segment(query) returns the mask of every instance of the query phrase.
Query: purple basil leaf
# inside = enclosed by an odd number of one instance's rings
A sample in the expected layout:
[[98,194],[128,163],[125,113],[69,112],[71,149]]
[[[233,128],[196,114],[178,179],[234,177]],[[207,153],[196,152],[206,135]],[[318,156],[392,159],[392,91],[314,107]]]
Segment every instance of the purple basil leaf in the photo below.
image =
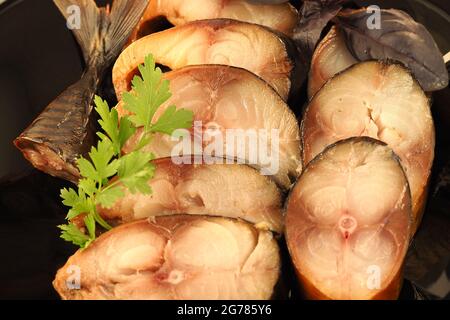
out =
[[326,25],[335,17],[342,8],[345,3],[349,2],[349,0],[305,0],[299,12],[299,20],[292,37],[302,53],[309,59],[312,57],[314,50],[321,36],[321,34]]
[[369,28],[368,19],[373,16],[373,12],[369,12],[365,9],[349,10],[341,11],[335,20],[344,32],[347,45],[353,56],[361,61],[375,59],[379,60],[390,59],[401,62],[411,70],[425,91],[435,91],[448,87],[449,78],[442,55],[432,36],[423,25],[416,22],[411,16],[400,10],[390,9],[381,11],[380,28]]

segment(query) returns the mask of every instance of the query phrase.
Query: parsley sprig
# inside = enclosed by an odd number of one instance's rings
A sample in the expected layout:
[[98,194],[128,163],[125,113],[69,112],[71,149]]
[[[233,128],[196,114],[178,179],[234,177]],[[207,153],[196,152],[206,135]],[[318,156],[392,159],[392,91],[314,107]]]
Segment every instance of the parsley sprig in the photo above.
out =
[[[152,191],[148,183],[155,173],[155,166],[152,162],[154,155],[142,149],[148,144],[155,133],[161,133],[170,135],[177,129],[192,127],[193,115],[191,111],[170,106],[159,116],[157,122],[152,122],[157,111],[171,96],[169,88],[169,80],[162,80],[162,71],[156,67],[154,58],[150,55],[145,58],[145,63],[139,66],[140,76],[135,76],[132,82],[132,90],[123,95],[124,108],[132,114],[119,119],[117,110],[109,107],[107,102],[96,96],[94,100],[96,112],[100,115],[99,123],[103,132],[97,132],[99,139],[97,146],[93,146],[89,154],[89,159],[82,157],[77,160],[77,164],[81,177],[78,183],[78,189],[61,189],[61,196],[64,205],[70,208],[67,216],[68,224],[59,226],[62,232],[61,238],[83,248],[89,246],[96,237],[96,228],[97,224],[107,230],[112,228],[98,213],[97,207],[111,208],[124,194],[125,187],[133,194],[139,193],[149,195]],[[139,127],[143,129],[140,139],[132,151],[125,155],[120,151],[131,137],[137,133]],[[71,220],[83,215],[85,230],[80,230]]]

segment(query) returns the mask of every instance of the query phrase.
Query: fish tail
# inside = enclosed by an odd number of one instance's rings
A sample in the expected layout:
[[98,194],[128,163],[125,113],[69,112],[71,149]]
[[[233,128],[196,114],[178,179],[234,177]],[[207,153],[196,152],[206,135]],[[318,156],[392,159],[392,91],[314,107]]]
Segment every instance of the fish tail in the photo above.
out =
[[87,66],[103,69],[110,65],[120,52],[126,43],[132,31],[137,24],[148,4],[148,0],[114,0],[112,8],[106,7],[98,8],[94,0],[54,0],[55,4],[66,19],[68,28],[72,29],[80,46]]
[[33,122],[13,143],[36,168],[52,175],[75,182],[79,179],[79,173],[76,167],[76,160],[81,156],[86,154],[95,140],[95,123],[92,111],[92,100],[102,78],[107,69],[120,52],[148,4],[148,0],[115,0],[112,7],[98,8],[93,0],[54,0],[55,4],[66,18],[68,27],[73,31],[81,48],[87,68],[81,79],[61,93],[53,102],[49,104]]
[[75,163],[78,157],[86,155],[95,140],[95,121],[92,121],[92,101],[98,82],[97,72],[93,68],[84,73],[82,78],[63,92],[43,110],[37,118],[14,141],[15,146],[21,151],[26,159],[36,168],[51,175],[75,182],[79,179],[79,173]]

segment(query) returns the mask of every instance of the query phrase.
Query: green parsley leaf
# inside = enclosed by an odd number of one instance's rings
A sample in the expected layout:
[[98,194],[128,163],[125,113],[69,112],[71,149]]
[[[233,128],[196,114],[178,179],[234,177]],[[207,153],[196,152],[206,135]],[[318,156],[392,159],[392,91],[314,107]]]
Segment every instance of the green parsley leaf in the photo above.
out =
[[71,208],[68,213],[67,218],[70,220],[80,215],[81,214],[90,212],[93,208],[92,201],[86,197],[86,195],[84,191],[80,189],[78,194],[72,189],[67,190],[66,188],[61,191],[61,196],[63,199],[63,204]]
[[88,178],[84,178],[79,181],[78,184],[79,189],[83,190],[83,192],[90,196],[93,196],[97,190],[97,186],[95,181],[92,179]]
[[131,137],[135,134],[137,129],[133,126],[133,124],[128,117],[122,117],[120,121],[119,136],[119,140],[120,150],[122,149],[130,137]]
[[154,159],[154,155],[152,153],[140,151],[134,151],[122,157],[120,161],[120,165],[118,169],[118,175],[121,183],[127,187],[133,195],[138,192],[145,194],[151,194],[151,189],[147,182],[154,176],[155,166],[150,161]]
[[98,181],[98,175],[95,168],[90,161],[82,157],[80,157],[77,161],[77,166],[79,170],[82,177],[87,178],[92,178]]
[[96,226],[94,217],[91,213],[84,218],[84,222],[89,234],[90,239],[95,239],[96,235]]
[[66,241],[71,242],[75,245],[79,246],[83,248],[87,247],[90,242],[90,237],[86,235],[78,229],[78,227],[73,224],[69,223],[71,224],[57,226],[59,227],[58,228],[62,230],[61,238],[65,240]]
[[[113,148],[116,155],[120,153],[121,147],[119,136],[119,125],[118,114],[116,109],[110,109],[107,102],[103,100],[98,96],[95,96],[94,102],[96,106],[95,109],[100,116],[101,119],[98,121],[100,125],[103,130],[107,135],[112,142]],[[104,141],[106,136],[102,133],[96,134]]]
[[139,151],[148,145],[151,141],[153,137],[151,133],[152,132],[142,132],[141,136],[138,143],[135,147],[135,151]]
[[169,90],[169,82],[166,80],[162,80],[162,72],[160,68],[155,68],[155,61],[152,55],[148,55],[145,59],[144,65],[140,65],[139,69],[141,76],[135,76],[132,82],[132,91],[123,94],[124,108],[132,113],[134,115],[129,116],[130,121],[137,127],[144,127],[147,132],[149,129],[154,115],[159,107],[171,97],[171,94]]
[[61,194],[60,195],[63,200],[63,204],[70,207],[70,206],[74,206],[79,200],[79,197],[77,193],[74,189],[70,188],[70,189],[65,188],[61,190]]
[[183,109],[177,110],[175,106],[171,106],[166,109],[164,113],[160,116],[156,123],[151,126],[151,132],[157,132],[164,133],[170,135],[177,129],[186,129],[192,127],[193,117],[193,112],[188,110]]
[[[124,108],[133,114],[129,116],[125,116],[120,119],[116,109],[111,109],[106,101],[97,96],[94,100],[96,112],[100,115],[99,123],[103,131],[96,134],[100,138],[96,147],[92,147],[88,159],[82,157],[77,160],[78,168],[82,177],[78,184],[78,190],[70,189],[61,189],[61,195],[64,204],[70,208],[66,219],[71,220],[80,215],[85,214],[84,221],[88,235],[83,233],[77,226],[71,223],[59,227],[62,232],[61,237],[85,249],[96,237],[96,228],[97,224],[108,230],[112,227],[97,213],[97,206],[110,209],[121,197],[125,196],[124,187],[132,193],[151,194],[152,190],[149,185],[149,180],[154,176],[155,165],[151,162],[154,158],[153,154],[141,150],[152,140],[154,133],[171,134],[178,129],[186,129],[192,126],[193,112],[183,109],[177,110],[175,106],[171,106],[166,109],[155,123],[151,123],[157,111],[171,96],[168,80],[162,80],[162,73],[160,69],[156,68],[155,61],[151,55],[146,57],[144,65],[139,66],[140,76],[135,77],[132,82],[132,91],[123,95]],[[122,149],[130,138],[142,127],[139,141],[127,155],[122,156]],[[118,176],[115,180],[109,181],[113,176]]]
[[104,189],[98,194],[96,199],[98,204],[105,208],[109,209],[110,208],[114,205],[117,200],[124,196],[124,192],[123,192],[121,187],[113,187],[111,188],[106,188]]
[[[107,179],[113,176],[117,173],[117,169],[120,163],[115,159],[113,160],[115,154],[112,143],[109,139],[105,139],[98,142],[98,148],[92,147],[91,151],[89,155],[95,167],[95,171],[93,172],[89,171],[90,175],[86,176],[82,174],[85,177],[91,178],[99,182],[102,182]],[[80,172],[84,169],[80,166]],[[90,166],[90,170],[92,170],[92,163]],[[81,165],[86,165],[85,161]]]

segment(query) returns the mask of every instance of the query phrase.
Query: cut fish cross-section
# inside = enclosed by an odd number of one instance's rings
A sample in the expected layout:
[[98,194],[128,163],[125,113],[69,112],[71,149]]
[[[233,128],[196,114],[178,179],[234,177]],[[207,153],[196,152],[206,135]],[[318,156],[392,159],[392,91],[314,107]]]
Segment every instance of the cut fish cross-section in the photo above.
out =
[[146,36],[133,43],[124,50],[116,62],[113,69],[113,81],[117,96],[121,97],[122,93],[130,88],[130,83],[139,65],[143,63],[146,56],[152,54],[157,62],[174,70],[188,65],[215,64],[229,65],[246,69],[266,80],[286,101],[290,92],[296,92],[306,74],[301,62],[301,58],[291,40],[264,27],[259,25],[227,19],[213,19],[197,21]]
[[[102,235],[86,249],[77,251],[58,272],[53,284],[63,299],[79,300],[88,299],[144,300],[251,299],[270,299],[280,274],[280,258],[278,246],[271,232],[259,230],[245,222],[231,219],[182,215],[184,216],[157,217],[154,222],[143,220],[120,226]],[[71,290],[69,278],[74,267],[78,268],[80,290]]]
[[149,5],[136,30],[133,39],[145,35],[146,30],[151,30],[152,22],[163,16],[175,26],[198,20],[222,18],[226,18],[253,23],[260,24],[283,33],[287,35],[291,35],[298,18],[298,12],[290,3],[270,4],[258,3],[247,0],[230,0],[226,1],[220,0],[151,0]]
[[353,56],[348,49],[343,36],[342,31],[335,26],[334,25],[325,37],[318,45],[315,51],[311,62],[311,66],[308,83],[308,95],[311,99],[327,81],[340,72],[357,63],[358,61]]
[[255,224],[260,228],[273,230],[281,234],[283,227],[283,219],[281,211],[282,201],[281,193],[273,181],[267,177],[263,176],[256,170],[246,165],[232,164],[203,164],[175,165],[170,158],[154,160],[156,167],[155,176],[148,182],[152,190],[152,195],[132,194],[128,192],[109,209],[99,208],[99,212],[105,219],[124,223],[154,216],[179,214],[210,215],[242,219]]
[[[203,139],[202,147],[206,152],[208,147],[219,145],[220,150],[214,156],[219,157],[226,156],[243,160],[247,163],[262,168],[270,168],[268,174],[283,188],[288,188],[301,171],[300,130],[296,117],[286,104],[273,89],[262,80],[246,70],[228,66],[214,65],[202,66],[187,67],[164,74],[164,78],[170,80],[170,90],[174,95],[155,113],[154,122],[171,105],[193,111],[195,121],[201,122],[200,134],[192,132],[191,137],[194,143],[195,135],[204,135],[214,129],[210,139]],[[155,154],[157,158],[171,157],[174,149],[179,142],[166,135],[157,134],[146,148]],[[136,135],[130,139],[124,150],[125,154],[133,149],[140,137],[141,130]],[[236,144],[240,132],[245,140],[242,153]],[[120,117],[128,112],[119,103],[118,110]]]
[[307,298],[314,299],[397,299],[401,285],[403,261],[410,241],[411,211],[411,200],[407,179],[397,157],[389,147],[376,140],[364,137],[345,140],[329,147],[309,163],[290,194],[287,205],[286,228],[286,237],[289,250],[301,285]]
[[428,98],[410,73],[402,65],[373,61],[356,64],[328,81],[310,102],[305,113],[302,124],[303,160],[305,165],[330,144],[343,139],[358,136],[367,136],[378,139],[388,144],[400,158],[408,179],[411,189],[413,205],[414,225],[412,231],[415,232],[420,223],[426,200],[427,187],[434,157],[435,137],[433,121]]

